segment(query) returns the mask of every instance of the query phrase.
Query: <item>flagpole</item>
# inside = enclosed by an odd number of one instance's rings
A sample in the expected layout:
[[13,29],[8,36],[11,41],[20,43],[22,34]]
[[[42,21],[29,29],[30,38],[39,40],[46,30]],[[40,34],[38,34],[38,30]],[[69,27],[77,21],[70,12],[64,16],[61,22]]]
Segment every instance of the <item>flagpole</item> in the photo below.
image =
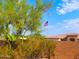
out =
[[46,33],[45,34],[47,38],[48,30],[47,26],[45,27]]
[[48,34],[48,21],[46,21],[44,25],[46,28],[46,37]]
[[48,25],[47,27],[47,37],[48,35]]

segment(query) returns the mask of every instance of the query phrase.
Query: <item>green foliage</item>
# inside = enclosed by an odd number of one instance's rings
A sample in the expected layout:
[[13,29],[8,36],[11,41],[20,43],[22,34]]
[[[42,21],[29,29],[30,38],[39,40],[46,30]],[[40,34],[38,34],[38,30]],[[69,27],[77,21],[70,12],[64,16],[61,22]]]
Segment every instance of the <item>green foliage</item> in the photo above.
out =
[[12,41],[16,41],[17,38],[16,35],[13,35],[7,34],[7,38],[6,36],[7,40]]
[[[43,39],[45,38],[41,36],[40,33],[41,30],[40,29],[42,22],[41,18],[43,13],[44,13],[45,9],[49,8],[50,4],[49,3],[45,4],[42,3],[42,0],[36,0],[36,6],[32,6],[26,3],[27,2],[26,0],[22,0],[19,2],[18,2],[19,0],[4,0],[5,2],[6,3],[1,3],[0,1],[0,35],[2,35],[6,38],[8,42],[8,47],[7,45],[4,49],[6,52],[5,53],[7,56],[8,51],[5,50],[9,50],[10,54],[14,56],[18,55],[19,56],[26,56],[26,58],[33,58],[31,59],[41,57],[44,51],[48,51],[50,48],[51,54],[53,50],[51,49],[54,49],[53,44],[54,43],[47,40]],[[21,42],[18,41],[19,37],[20,36],[21,36],[23,30],[30,31],[31,33],[31,35],[27,37],[26,36],[27,40],[23,41],[25,40],[20,40]],[[16,32],[16,34],[10,34],[9,24],[10,26],[10,24],[15,28]],[[12,47],[13,44],[17,45],[16,49],[13,50]],[[0,52],[0,54],[3,54],[3,52],[1,52],[2,51],[4,50],[0,50]],[[1,46],[0,49],[2,49]],[[16,59],[15,57],[14,59]],[[23,59],[22,57],[21,59]],[[6,48],[7,47],[9,48]]]
[[19,3],[19,0],[5,0],[1,3],[0,1],[0,35],[4,35],[6,38],[7,34],[11,33],[9,31],[11,30],[7,27],[11,24],[14,28],[15,26],[16,32],[17,34],[15,35],[20,36],[21,35],[23,30],[30,31],[32,35],[33,34],[34,34],[42,30],[40,30],[40,29],[42,21],[41,20],[42,15],[44,12],[44,10],[48,8],[49,4],[48,3],[44,5],[41,0],[36,0],[36,6],[30,6],[32,5],[25,3],[28,1],[26,0],[21,0]]

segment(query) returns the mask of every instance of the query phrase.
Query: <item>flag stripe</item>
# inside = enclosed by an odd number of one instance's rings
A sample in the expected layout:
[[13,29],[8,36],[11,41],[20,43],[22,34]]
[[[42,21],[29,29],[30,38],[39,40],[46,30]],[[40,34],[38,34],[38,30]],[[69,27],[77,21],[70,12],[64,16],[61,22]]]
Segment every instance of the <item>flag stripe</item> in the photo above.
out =
[[48,26],[48,21],[46,21],[44,25],[44,26]]

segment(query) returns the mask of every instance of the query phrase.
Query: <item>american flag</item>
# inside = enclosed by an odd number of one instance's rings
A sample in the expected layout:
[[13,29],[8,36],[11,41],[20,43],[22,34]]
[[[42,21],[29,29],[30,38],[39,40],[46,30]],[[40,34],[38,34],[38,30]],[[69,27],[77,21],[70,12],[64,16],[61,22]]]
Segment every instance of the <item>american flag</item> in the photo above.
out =
[[44,24],[44,26],[48,26],[48,22],[47,20]]

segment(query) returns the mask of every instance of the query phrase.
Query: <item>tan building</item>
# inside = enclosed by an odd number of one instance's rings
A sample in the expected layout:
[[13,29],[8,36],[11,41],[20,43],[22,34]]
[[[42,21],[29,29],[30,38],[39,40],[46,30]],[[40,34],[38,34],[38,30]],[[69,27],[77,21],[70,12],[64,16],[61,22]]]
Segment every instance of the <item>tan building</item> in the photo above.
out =
[[79,41],[79,34],[78,34],[72,33],[74,34],[64,34],[60,35],[48,36],[45,38],[47,39],[55,41]]

